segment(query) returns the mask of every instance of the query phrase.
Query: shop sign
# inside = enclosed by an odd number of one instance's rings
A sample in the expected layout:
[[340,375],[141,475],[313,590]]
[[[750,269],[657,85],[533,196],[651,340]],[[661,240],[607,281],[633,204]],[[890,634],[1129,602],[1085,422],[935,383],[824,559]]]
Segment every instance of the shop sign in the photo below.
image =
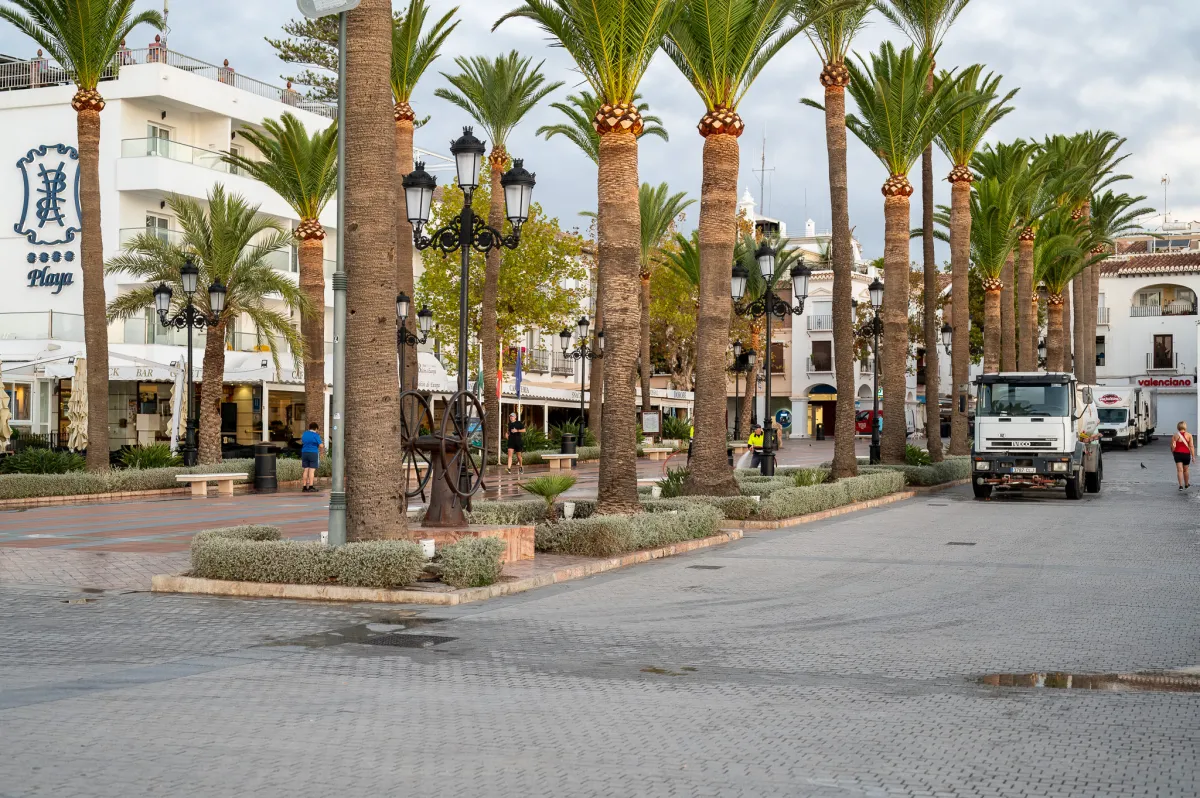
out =
[[1154,377],[1149,376],[1138,378],[1137,384],[1142,387],[1169,388],[1176,388],[1189,389],[1195,387],[1195,379],[1191,376],[1174,376]]
[[1102,404],[1109,405],[1116,404],[1122,401],[1122,398],[1118,395],[1109,393],[1098,397],[1098,401]]
[[[15,164],[22,174],[23,199],[20,217],[14,227],[15,232],[37,247],[58,247],[75,242],[81,230],[79,194],[79,156],[76,148],[63,144],[42,145],[32,149]],[[33,251],[26,254],[26,261],[35,267],[25,275],[29,287],[52,288],[54,294],[60,293],[64,287],[73,284],[73,273],[53,270],[49,264],[72,263],[77,256],[73,250],[57,249]]]

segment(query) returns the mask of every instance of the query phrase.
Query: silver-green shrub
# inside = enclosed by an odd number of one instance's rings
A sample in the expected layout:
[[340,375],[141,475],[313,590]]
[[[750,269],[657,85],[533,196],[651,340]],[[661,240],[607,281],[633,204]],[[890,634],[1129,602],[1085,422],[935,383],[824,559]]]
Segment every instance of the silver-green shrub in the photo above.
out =
[[753,517],[758,513],[759,503],[750,496],[712,496],[696,495],[670,499],[663,499],[643,498],[642,502],[646,509],[652,511],[689,509],[697,504],[704,504],[718,508],[727,519],[745,520]]
[[472,509],[467,514],[468,523],[478,525],[514,525],[525,526],[532,525],[544,519],[547,514],[546,502],[536,499],[501,502],[497,501],[472,501]]
[[903,474],[891,470],[843,479],[837,482],[807,487],[794,487],[774,492],[763,500],[759,512],[761,518],[772,520],[785,519],[824,511],[848,504],[875,499],[903,489],[905,484]]
[[900,465],[885,465],[871,466],[872,469],[881,469],[897,471],[904,474],[907,484],[917,486],[933,486],[969,478],[971,474],[971,462],[969,457],[961,456],[948,457],[942,462],[922,466]]
[[[598,515],[585,518],[540,523],[536,529],[535,547],[538,551],[594,557],[606,557],[641,549],[658,547],[685,540],[707,537],[715,534],[724,516],[718,508],[707,504],[692,503],[677,510],[664,502],[647,508],[649,512],[631,516],[621,515]],[[669,501],[686,503],[688,499],[677,499]]]
[[464,538],[453,544],[443,547],[440,552],[441,580],[455,588],[480,587],[495,583],[500,578],[503,566],[501,560],[507,544],[502,539],[491,537],[480,537],[476,538]]
[[411,541],[387,540],[349,543],[330,550],[332,571],[339,585],[387,589],[401,587],[414,583],[423,570],[425,559],[420,545]]
[[295,584],[324,584],[333,581],[332,550],[320,543],[277,540],[258,541],[215,536],[202,541],[192,540],[192,576],[221,580]]

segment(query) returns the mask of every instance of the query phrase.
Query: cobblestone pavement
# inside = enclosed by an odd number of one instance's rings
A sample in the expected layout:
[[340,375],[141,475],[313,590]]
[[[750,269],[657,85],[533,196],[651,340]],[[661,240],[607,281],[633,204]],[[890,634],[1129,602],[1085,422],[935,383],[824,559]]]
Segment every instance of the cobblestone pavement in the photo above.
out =
[[[720,550],[655,563],[474,606],[428,609],[72,591],[65,588],[0,586],[0,796],[488,796],[1193,796],[1200,793],[1200,694],[1091,692],[983,687],[974,680],[984,673],[1047,670],[1102,672],[1181,668],[1200,664],[1200,579],[1197,575],[1199,494],[1178,494],[1162,442],[1150,450],[1109,454],[1104,494],[1069,503],[1059,495],[975,503],[964,488],[812,525],[752,535]],[[430,634],[431,647],[388,647],[351,641],[399,630],[392,640]]]

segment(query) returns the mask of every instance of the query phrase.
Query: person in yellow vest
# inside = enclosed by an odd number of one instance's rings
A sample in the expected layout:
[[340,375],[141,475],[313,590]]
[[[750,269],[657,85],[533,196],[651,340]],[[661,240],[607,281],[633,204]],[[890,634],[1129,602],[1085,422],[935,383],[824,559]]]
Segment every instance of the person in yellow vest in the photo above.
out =
[[756,468],[760,467],[762,459],[762,453],[764,441],[764,433],[762,425],[756,424],[748,438],[747,443],[751,449],[752,453],[752,460],[751,467]]

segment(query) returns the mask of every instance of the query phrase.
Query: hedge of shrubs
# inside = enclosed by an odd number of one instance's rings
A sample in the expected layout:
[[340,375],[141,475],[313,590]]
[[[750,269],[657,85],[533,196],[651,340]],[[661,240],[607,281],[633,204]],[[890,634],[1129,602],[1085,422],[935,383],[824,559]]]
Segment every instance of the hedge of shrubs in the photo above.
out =
[[480,587],[492,584],[499,580],[502,570],[501,558],[507,545],[504,541],[497,538],[483,537],[479,538],[464,538],[455,543],[443,547],[440,553],[439,561],[441,568],[440,577],[443,582],[457,588]]
[[969,457],[961,456],[954,456],[945,458],[942,462],[922,466],[902,465],[883,465],[867,466],[859,470],[861,474],[884,470],[900,472],[904,475],[908,485],[917,486],[933,486],[966,479],[971,476],[971,462]]
[[808,487],[793,487],[777,490],[763,498],[756,517],[765,520],[780,520],[824,511],[849,504],[876,499],[901,490],[905,487],[904,475],[895,471],[881,471],[840,480],[836,482]]
[[606,557],[647,548],[656,548],[687,540],[709,537],[717,532],[724,517],[720,509],[706,504],[692,503],[681,509],[669,509],[661,506],[647,505],[648,512],[636,515],[597,515],[586,518],[566,519],[540,523],[536,528],[535,549],[542,552],[597,557]]

